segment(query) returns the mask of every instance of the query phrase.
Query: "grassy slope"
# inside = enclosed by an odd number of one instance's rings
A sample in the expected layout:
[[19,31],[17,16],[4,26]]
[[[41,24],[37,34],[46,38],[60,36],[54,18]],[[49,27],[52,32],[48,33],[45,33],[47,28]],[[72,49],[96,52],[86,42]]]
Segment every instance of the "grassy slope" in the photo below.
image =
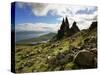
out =
[[49,71],[64,70],[75,69],[79,69],[79,67],[74,63],[73,62],[72,58],[70,58],[70,60],[67,59],[62,56],[69,54],[67,53],[70,53],[71,48],[74,47],[79,47],[84,44],[84,40],[92,36],[95,36],[96,38],[96,29],[95,29],[91,31],[87,30],[84,30],[80,32],[79,32],[72,36],[67,38],[63,38],[63,39],[58,41],[45,43],[33,46],[16,46],[16,72],[34,72]]

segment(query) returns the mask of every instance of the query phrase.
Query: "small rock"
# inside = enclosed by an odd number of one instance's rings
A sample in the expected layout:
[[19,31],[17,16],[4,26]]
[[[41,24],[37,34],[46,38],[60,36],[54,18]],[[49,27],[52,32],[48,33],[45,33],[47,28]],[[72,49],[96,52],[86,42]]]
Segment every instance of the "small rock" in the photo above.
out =
[[50,46],[52,47],[50,48],[53,48],[57,46],[54,44]]
[[97,48],[94,48],[89,51],[92,52],[97,58]]
[[59,50],[62,50],[64,48],[59,48]]
[[52,57],[50,56],[46,57],[49,59]]

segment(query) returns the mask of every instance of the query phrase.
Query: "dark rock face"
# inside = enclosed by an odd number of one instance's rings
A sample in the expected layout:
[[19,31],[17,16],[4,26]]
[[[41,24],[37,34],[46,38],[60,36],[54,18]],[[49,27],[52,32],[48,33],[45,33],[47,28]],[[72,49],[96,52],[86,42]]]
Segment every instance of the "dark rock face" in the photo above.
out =
[[66,29],[67,30],[69,30],[69,24],[67,16],[65,21]]
[[60,39],[65,36],[67,37],[72,35],[77,32],[80,31],[77,25],[76,26],[76,22],[74,22],[71,28],[69,28],[69,24],[67,16],[65,20],[63,19],[60,29],[59,31],[58,29],[57,39]]
[[58,29],[57,39],[59,39],[63,37],[64,35],[65,37],[65,33],[67,37],[69,34],[70,29],[69,28],[69,23],[67,18],[67,16],[65,21],[63,17],[63,19],[60,29],[59,31]]
[[97,22],[92,22],[91,26],[89,28],[90,30],[96,28],[97,28]]
[[65,21],[64,22],[64,18],[61,25],[60,30],[64,30],[64,31],[68,29],[69,29],[69,23],[67,17]]
[[70,30],[71,33],[73,34],[80,31],[77,25],[76,26],[76,22],[74,22]]

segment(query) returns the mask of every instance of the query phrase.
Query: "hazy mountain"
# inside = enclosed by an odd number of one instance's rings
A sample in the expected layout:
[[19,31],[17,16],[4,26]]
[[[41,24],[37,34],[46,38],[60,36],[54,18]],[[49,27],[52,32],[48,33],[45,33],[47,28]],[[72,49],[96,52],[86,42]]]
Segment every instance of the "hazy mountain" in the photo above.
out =
[[37,42],[47,41],[53,38],[56,34],[57,33],[48,33],[34,38],[27,39],[19,41],[16,42],[19,43],[23,43],[21,44],[28,43],[32,43],[36,42],[39,43]]
[[18,31],[20,32],[16,32],[16,41],[19,41],[28,39],[37,37],[48,33],[49,32],[37,31]]

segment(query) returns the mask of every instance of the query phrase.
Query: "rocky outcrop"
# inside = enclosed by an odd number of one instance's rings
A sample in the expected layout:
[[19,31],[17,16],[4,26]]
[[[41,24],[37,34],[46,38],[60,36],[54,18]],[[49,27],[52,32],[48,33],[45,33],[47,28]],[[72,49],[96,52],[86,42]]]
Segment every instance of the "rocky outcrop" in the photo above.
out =
[[92,22],[91,26],[89,28],[90,30],[96,28],[97,28],[97,22]]
[[65,21],[64,22],[64,17],[60,28],[60,30],[61,30],[65,31],[69,29],[69,23],[67,17]]
[[91,68],[97,66],[95,64],[96,62],[95,61],[94,54],[93,53],[86,50],[81,50],[83,51],[79,51],[75,57],[74,62],[80,66],[84,68],[89,68],[90,67]]
[[[58,40],[64,38],[62,37],[66,37],[63,39],[67,38],[71,38],[69,39],[73,41],[69,42],[71,43],[72,42],[78,42],[76,41],[75,40],[78,40],[77,36],[78,38],[79,36],[79,40],[81,36],[83,39],[78,41],[81,41],[79,44],[79,45],[76,46],[72,45],[71,47],[71,44],[69,50],[70,48],[70,50],[68,54],[63,55],[59,55],[55,58],[58,58],[59,56],[63,57],[59,60],[60,59],[57,59],[59,63],[63,64],[61,63],[66,64],[62,62],[64,62],[68,60],[73,59],[70,61],[72,61],[77,65],[78,65],[79,68],[96,68],[97,66],[97,38],[96,34],[97,22],[92,22],[92,23],[89,28],[89,29],[82,31],[81,32],[77,25],[77,22],[74,21],[72,26],[73,27],[69,28],[69,23],[67,17],[65,20],[63,19],[60,29],[58,31],[57,38]],[[79,34],[75,36],[73,35],[77,33],[77,32],[79,32]],[[62,50],[62,49],[63,48],[59,49]],[[75,39],[73,40],[71,39]]]
[[76,22],[74,22],[71,28],[69,28],[69,24],[67,16],[65,20],[64,21],[64,17],[60,28],[60,30],[58,30],[57,39],[60,39],[65,36],[68,37],[79,31],[80,31],[77,25],[76,26]]
[[73,34],[79,32],[80,30],[76,24],[75,20],[70,30],[71,33]]
[[70,31],[69,27],[69,23],[67,18],[67,16],[65,21],[63,17],[63,19],[60,29],[59,31],[58,29],[57,39],[59,39],[65,36],[65,35],[68,36],[69,36],[69,31]]

